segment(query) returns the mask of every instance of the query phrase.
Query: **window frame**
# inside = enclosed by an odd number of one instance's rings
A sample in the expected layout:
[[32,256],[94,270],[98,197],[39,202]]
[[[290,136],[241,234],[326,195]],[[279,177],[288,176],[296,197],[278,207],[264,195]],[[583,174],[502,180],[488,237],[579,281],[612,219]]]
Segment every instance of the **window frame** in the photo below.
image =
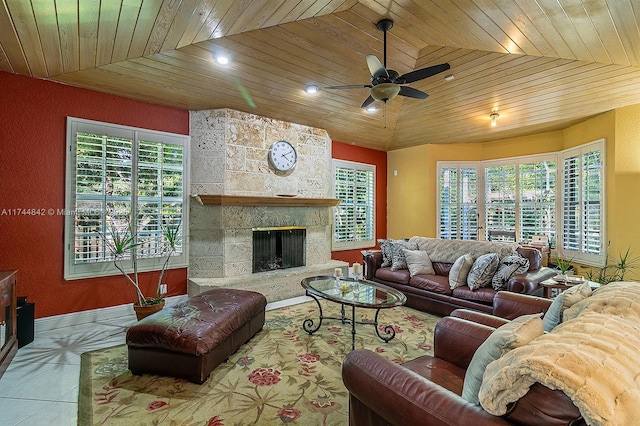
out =
[[[480,171],[480,163],[467,161],[461,162],[439,162],[437,164],[438,203],[437,201],[437,231],[440,238],[444,238],[441,233],[442,229],[442,197],[440,184],[442,173],[444,169],[455,169],[459,176],[462,169],[470,169],[475,170],[476,186],[476,192],[475,196],[476,200],[475,208],[476,214],[476,222],[475,233],[476,241],[482,229],[478,207],[479,199],[482,195],[478,192],[484,187],[484,178]],[[459,213],[462,211],[461,206],[472,204],[462,202],[459,196],[456,196],[456,209],[458,213],[456,218],[457,222],[456,227],[456,239],[459,239],[463,232],[462,226],[463,220]],[[462,193],[460,186],[462,181],[458,180],[457,194],[461,195]],[[474,230],[470,229],[463,233],[473,234]]]
[[342,202],[335,207],[334,216],[332,238],[332,251],[352,250],[368,248],[375,246],[376,242],[376,199],[377,177],[377,170],[376,165],[372,164],[355,162],[346,160],[332,159],[332,193],[334,198],[338,198],[336,194],[336,172],[337,168],[343,168],[363,171],[372,172],[371,205],[370,207],[371,211],[371,240],[353,240],[341,242],[336,241],[337,231],[336,220],[338,216],[338,209],[340,209]]
[[[478,224],[478,239],[486,239],[487,232],[486,219],[486,169],[493,166],[511,164],[516,166],[516,191],[515,196],[516,222],[515,229],[518,241],[522,235],[521,225],[522,214],[521,210],[521,189],[519,184],[520,174],[520,165],[553,160],[556,164],[555,175],[555,222],[556,242],[555,246],[558,256],[586,265],[597,266],[603,266],[606,262],[607,229],[606,206],[606,139],[602,138],[576,147],[556,152],[484,161],[472,162],[438,161],[437,165],[436,188],[437,199],[436,216],[436,229],[440,238],[441,209],[441,188],[440,180],[441,170],[445,168],[463,167],[470,168],[476,163],[478,170],[478,189],[477,210],[479,214]],[[564,179],[564,160],[573,155],[597,150],[600,154],[600,197],[599,201],[600,211],[599,233],[600,237],[600,253],[592,254],[583,252],[569,251],[563,249],[564,226],[564,193],[563,189]]]
[[[138,167],[138,140],[182,146],[182,210],[181,219],[182,253],[171,256],[167,269],[188,267],[188,239],[187,232],[188,228],[189,194],[189,153],[190,137],[186,135],[175,134],[78,118],[68,116],[67,121],[66,139],[67,149],[67,155],[65,167],[65,209],[63,213],[65,217],[64,226],[64,280],[72,280],[117,275],[121,274],[111,260],[80,263],[75,263],[75,231],[76,187],[77,171],[76,166],[77,132],[87,132],[99,134],[104,134],[114,137],[132,138],[133,143],[132,152],[132,170]],[[137,263],[137,272],[160,271],[166,258],[162,256],[138,258]],[[121,262],[126,272],[133,272],[133,259],[126,259]],[[128,198],[132,203],[138,199],[134,191],[138,182],[132,190],[132,195]]]
[[[607,248],[606,193],[606,139],[602,138],[595,141],[572,148],[566,149],[558,153],[558,162],[564,163],[566,159],[577,155],[581,156],[586,153],[595,151],[599,151],[600,155],[600,191],[599,202],[600,224],[599,231],[600,241],[599,254],[594,254],[581,251],[568,250],[564,248],[565,211],[564,212],[565,201],[564,197],[558,197],[560,200],[557,205],[557,209],[560,214],[560,218],[557,218],[558,234],[558,242],[556,251],[560,257],[581,264],[601,267],[605,265],[607,261]],[[558,185],[564,184],[565,176],[565,172],[564,165],[558,179]],[[580,170],[580,177],[584,176],[582,167]],[[579,203],[582,204],[584,200],[580,197]],[[582,218],[580,225],[582,227],[584,223]]]

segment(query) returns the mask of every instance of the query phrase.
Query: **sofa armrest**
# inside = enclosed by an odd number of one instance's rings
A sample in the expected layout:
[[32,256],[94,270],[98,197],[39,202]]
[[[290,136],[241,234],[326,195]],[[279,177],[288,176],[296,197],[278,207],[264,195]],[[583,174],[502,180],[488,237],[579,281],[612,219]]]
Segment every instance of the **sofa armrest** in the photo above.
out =
[[357,426],[371,423],[367,418],[381,418],[390,425],[428,425],[433,426],[471,424],[475,426],[488,425],[510,425],[505,419],[491,415],[483,410],[479,405],[471,404],[454,393],[399,365],[371,351],[359,349],[351,352],[346,356],[342,366],[342,379],[351,396],[377,415],[373,416],[364,416],[362,407],[357,408],[361,415],[350,417],[350,426]]
[[434,357],[444,360],[461,368],[466,369],[476,351],[496,328],[459,318],[449,316],[441,319],[437,324],[434,333]]
[[382,252],[368,252],[363,255],[363,263],[364,267],[363,274],[363,278],[367,280],[372,280],[375,276],[375,271],[381,267],[383,258],[382,256]]
[[497,328],[501,326],[510,322],[511,321],[504,318],[489,314],[468,309],[455,309],[449,316],[463,319],[492,327]]
[[511,320],[522,315],[541,313],[545,313],[548,309],[552,302],[550,299],[504,291],[498,291],[494,297],[493,304],[493,315]]

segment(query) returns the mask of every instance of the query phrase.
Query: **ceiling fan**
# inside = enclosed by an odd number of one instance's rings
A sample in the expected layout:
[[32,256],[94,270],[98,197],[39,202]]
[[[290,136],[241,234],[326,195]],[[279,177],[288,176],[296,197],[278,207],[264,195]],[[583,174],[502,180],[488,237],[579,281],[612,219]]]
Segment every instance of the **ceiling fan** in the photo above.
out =
[[387,45],[387,33],[393,26],[393,21],[390,19],[382,19],[376,24],[376,28],[384,33],[384,63],[381,63],[375,55],[367,55],[366,59],[368,67],[371,73],[371,84],[361,85],[345,85],[324,87],[324,89],[345,89],[368,88],[370,93],[366,100],[362,103],[361,108],[365,108],[375,101],[381,101],[385,103],[398,95],[418,99],[424,99],[428,97],[428,94],[419,90],[403,85],[424,79],[450,69],[450,64],[446,63],[420,69],[401,75],[396,71],[386,67]]

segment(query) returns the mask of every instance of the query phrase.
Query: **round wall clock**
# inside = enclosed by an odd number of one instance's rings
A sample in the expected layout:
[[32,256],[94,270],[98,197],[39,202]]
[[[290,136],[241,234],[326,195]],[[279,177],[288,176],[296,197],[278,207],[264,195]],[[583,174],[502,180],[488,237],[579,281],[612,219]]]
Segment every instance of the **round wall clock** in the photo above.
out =
[[280,140],[271,145],[268,152],[268,157],[269,163],[277,172],[287,172],[292,171],[296,164],[297,158],[297,153],[294,147],[288,141]]

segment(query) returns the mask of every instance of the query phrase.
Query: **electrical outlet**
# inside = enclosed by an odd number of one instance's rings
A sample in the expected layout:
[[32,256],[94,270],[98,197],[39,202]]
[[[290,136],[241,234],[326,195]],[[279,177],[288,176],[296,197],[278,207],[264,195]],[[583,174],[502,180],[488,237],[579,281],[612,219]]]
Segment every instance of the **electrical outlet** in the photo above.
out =
[[167,293],[167,284],[160,284],[159,289],[161,294],[163,295]]

